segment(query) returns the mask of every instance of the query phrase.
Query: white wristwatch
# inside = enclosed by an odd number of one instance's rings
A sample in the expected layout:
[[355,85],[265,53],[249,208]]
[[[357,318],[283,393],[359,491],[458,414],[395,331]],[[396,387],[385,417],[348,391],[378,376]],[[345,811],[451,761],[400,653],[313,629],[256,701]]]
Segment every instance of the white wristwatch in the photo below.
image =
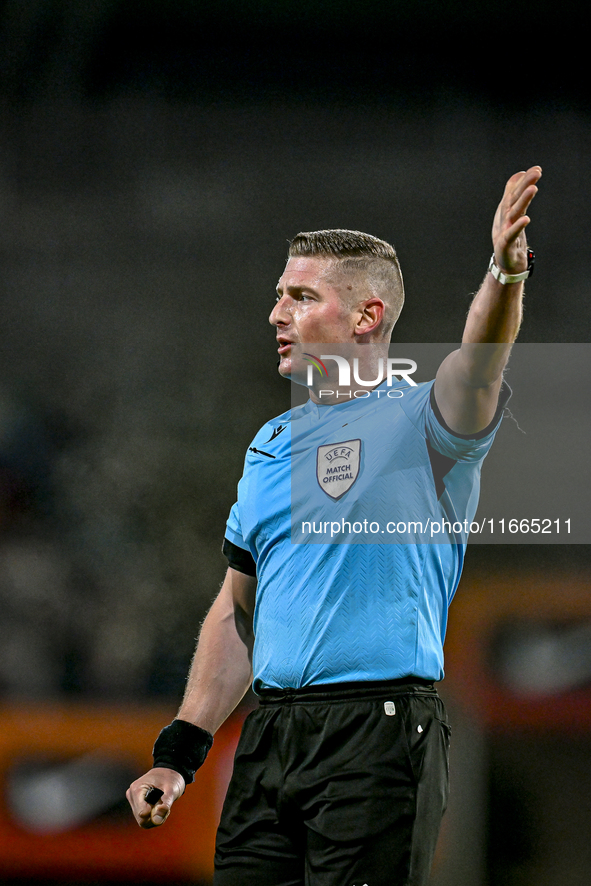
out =
[[491,258],[488,270],[498,282],[504,285],[507,284],[522,282],[533,274],[535,257],[533,250],[528,248],[527,252],[528,264],[526,271],[515,275],[505,274],[496,264],[494,252]]

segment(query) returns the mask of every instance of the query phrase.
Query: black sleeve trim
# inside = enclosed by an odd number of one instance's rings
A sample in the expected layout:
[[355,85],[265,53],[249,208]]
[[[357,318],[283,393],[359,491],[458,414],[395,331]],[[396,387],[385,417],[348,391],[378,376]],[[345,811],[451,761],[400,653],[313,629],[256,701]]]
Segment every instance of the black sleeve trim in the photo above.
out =
[[230,567],[249,576],[256,576],[256,565],[251,553],[236,545],[226,538],[224,538],[222,552],[227,559]]
[[449,433],[458,438],[468,440],[477,440],[482,439],[487,436],[493,431],[501,417],[501,414],[512,394],[512,391],[508,384],[503,380],[499,394],[498,402],[494,417],[488,426],[479,432],[472,434],[461,434],[456,432],[449,427],[442,416],[435,398],[434,389],[434,385],[432,386],[430,395],[431,405],[437,420],[442,427]]

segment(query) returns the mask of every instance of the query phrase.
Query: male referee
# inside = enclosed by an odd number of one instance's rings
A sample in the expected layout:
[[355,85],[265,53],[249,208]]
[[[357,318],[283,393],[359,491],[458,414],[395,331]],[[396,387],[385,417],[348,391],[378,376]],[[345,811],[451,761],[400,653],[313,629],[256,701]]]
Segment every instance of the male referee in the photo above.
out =
[[[291,479],[295,446],[288,413],[264,425],[249,448],[236,502],[228,520],[224,549],[229,565],[223,585],[204,622],[178,717],[158,735],[154,749],[154,767],[130,786],[127,796],[139,825],[146,829],[161,825],[207,755],[215,734],[252,684],[261,704],[245,721],[217,836],[214,884],[226,886],[425,886],[448,793],[449,725],[434,684],[443,677],[443,643],[448,607],[459,580],[466,540],[448,532],[438,544],[355,544],[316,539],[310,544],[291,543]],[[362,399],[325,399],[313,385],[308,403],[299,409],[301,470],[311,476],[306,492],[322,498],[341,515],[353,514],[358,490],[379,476],[375,492],[386,503],[415,496],[425,513],[471,520],[477,503],[480,467],[496,433],[507,396],[502,374],[521,322],[523,282],[532,271],[533,255],[526,245],[527,212],[542,172],[537,165],[510,177],[492,224],[493,258],[468,314],[461,347],[445,358],[431,384],[399,384],[397,396],[384,397],[378,368],[375,387]],[[302,370],[298,345],[330,342],[353,347],[363,378],[372,378],[403,303],[402,279],[393,247],[359,231],[320,231],[294,238],[269,321],[276,327],[281,375],[292,378]],[[334,454],[343,455],[346,474],[327,467]]]

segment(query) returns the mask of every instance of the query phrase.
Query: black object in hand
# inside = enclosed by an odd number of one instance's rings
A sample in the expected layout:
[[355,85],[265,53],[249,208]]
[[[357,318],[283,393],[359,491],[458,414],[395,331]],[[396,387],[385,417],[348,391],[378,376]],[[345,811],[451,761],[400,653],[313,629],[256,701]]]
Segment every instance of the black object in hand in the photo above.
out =
[[153,806],[160,800],[163,795],[163,790],[153,787],[145,794],[145,802]]

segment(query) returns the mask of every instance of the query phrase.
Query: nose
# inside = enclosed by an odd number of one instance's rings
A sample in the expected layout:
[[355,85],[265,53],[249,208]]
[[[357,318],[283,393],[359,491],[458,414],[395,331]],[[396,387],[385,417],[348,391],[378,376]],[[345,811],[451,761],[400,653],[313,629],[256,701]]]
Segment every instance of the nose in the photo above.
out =
[[276,327],[283,325],[287,325],[290,321],[290,317],[288,308],[289,300],[286,295],[285,295],[278,299],[274,307],[269,316],[269,320],[270,324]]

